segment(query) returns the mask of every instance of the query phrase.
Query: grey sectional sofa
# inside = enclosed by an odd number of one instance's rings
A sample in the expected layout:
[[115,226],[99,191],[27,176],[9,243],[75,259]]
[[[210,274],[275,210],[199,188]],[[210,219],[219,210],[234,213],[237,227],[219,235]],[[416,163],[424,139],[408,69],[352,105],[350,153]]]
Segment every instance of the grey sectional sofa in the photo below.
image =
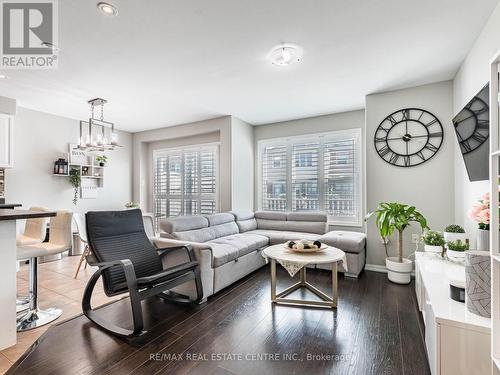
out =
[[[180,216],[163,220],[160,224],[161,231],[160,238],[155,240],[158,247],[177,246],[181,244],[191,244],[201,266],[201,273],[205,299],[266,264],[260,252],[269,245],[278,244],[290,240],[304,239],[315,240],[341,249],[346,252],[348,271],[346,276],[357,277],[365,266],[365,233],[338,231],[327,232],[327,214],[319,212],[294,212],[290,213],[258,211],[254,212],[231,212],[200,216]],[[168,266],[181,261],[184,252],[176,252],[165,258]],[[178,292],[191,294],[190,286]],[[316,267],[328,269],[329,265],[319,265]]]

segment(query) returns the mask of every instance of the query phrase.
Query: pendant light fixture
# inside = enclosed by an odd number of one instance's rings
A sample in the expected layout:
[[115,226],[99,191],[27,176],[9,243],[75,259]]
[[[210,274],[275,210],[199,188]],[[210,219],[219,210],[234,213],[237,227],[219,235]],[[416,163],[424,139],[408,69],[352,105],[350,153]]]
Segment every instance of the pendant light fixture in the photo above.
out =
[[[117,147],[123,147],[118,144],[117,134],[114,128],[114,123],[109,122],[104,120],[104,105],[108,101],[99,97],[88,101],[91,109],[90,117],[88,121],[80,121],[80,137],[78,147],[79,149],[89,151],[104,151],[113,150]],[[95,113],[97,106],[100,110],[100,117],[97,119]]]

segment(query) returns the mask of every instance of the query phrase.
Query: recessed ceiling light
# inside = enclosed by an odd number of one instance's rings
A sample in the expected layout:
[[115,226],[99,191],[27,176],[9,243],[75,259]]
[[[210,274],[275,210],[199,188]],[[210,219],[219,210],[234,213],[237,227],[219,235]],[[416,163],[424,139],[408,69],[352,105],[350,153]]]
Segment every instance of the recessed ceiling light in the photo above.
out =
[[116,16],[118,13],[118,11],[116,7],[111,4],[104,2],[99,2],[97,5],[98,8],[101,12],[102,13],[107,16]]
[[59,48],[55,45],[49,42],[42,42],[41,45],[46,48],[49,49],[50,49],[54,52],[60,51],[59,50]]
[[269,57],[270,61],[275,65],[282,66],[287,66],[300,61],[302,57],[303,52],[302,48],[296,45],[288,44],[284,44],[276,47],[270,52]]
[[9,77],[3,74],[0,74],[0,79],[5,80],[9,78]]

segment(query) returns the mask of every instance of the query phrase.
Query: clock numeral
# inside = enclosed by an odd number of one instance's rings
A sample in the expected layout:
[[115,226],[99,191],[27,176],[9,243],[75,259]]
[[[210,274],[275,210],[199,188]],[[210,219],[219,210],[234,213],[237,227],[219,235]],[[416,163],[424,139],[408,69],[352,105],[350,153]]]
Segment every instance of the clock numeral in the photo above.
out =
[[479,119],[476,123],[477,128],[484,129],[489,129],[489,120]]
[[489,107],[483,107],[480,109],[472,112],[476,113],[474,114],[477,116],[481,114],[489,111]]
[[408,109],[404,109],[402,113],[402,120],[404,121],[410,119],[410,110]]
[[399,158],[401,156],[395,153],[393,153],[390,158],[389,161],[389,162],[396,165]]
[[419,151],[415,154],[423,161],[425,161],[426,160],[422,151]]
[[387,138],[385,137],[376,137],[375,139],[375,143],[387,142],[386,141]]
[[467,153],[472,151],[472,149],[471,145],[470,145],[468,140],[464,140],[464,141],[460,143],[463,149],[462,153]]
[[405,155],[404,158],[404,163],[405,167],[410,166],[411,164],[411,157],[409,155]]
[[387,117],[387,121],[388,120],[390,121],[392,126],[394,126],[397,122],[395,118],[391,115]]
[[436,132],[434,133],[430,133],[429,135],[430,139],[432,137],[441,137],[443,136],[443,132]]
[[418,121],[420,121],[424,114],[424,110],[423,112],[422,110],[417,120]]
[[438,150],[438,147],[437,147],[431,143],[427,143],[424,147],[424,148],[429,150],[434,153],[435,152]]
[[438,122],[438,121],[437,119],[433,119],[433,120],[426,124],[424,125],[427,127],[429,127]]
[[381,155],[383,157],[389,153],[390,151],[391,153],[391,151],[387,145],[385,145],[385,146],[378,150],[379,155]]
[[486,141],[487,137],[480,133],[476,131],[477,132],[474,132],[470,138],[480,143],[481,144]]

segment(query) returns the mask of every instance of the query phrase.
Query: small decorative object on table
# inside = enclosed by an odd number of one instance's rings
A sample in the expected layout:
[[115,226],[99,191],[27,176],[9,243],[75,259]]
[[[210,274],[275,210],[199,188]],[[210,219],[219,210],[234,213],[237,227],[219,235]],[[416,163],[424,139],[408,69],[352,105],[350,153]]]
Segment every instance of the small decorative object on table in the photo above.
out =
[[133,202],[129,202],[125,204],[125,208],[130,209],[140,208],[140,205],[137,203]]
[[490,196],[489,192],[484,194],[472,208],[469,212],[469,217],[478,223],[478,230],[476,240],[476,249],[478,250],[489,251],[489,240],[490,218]]
[[460,240],[456,240],[458,241],[451,241],[447,243],[447,248],[446,253],[449,259],[453,261],[462,262],[463,262],[465,257],[465,253],[469,248],[469,244],[467,239],[464,243]]
[[458,302],[460,302],[464,303],[465,301],[465,284],[463,280],[450,280],[450,298]]
[[285,243],[285,247],[288,248],[293,251],[304,253],[309,253],[314,252],[321,251],[327,248],[329,246],[325,245],[322,245],[320,241],[301,240],[298,240],[294,241],[288,241]]
[[442,233],[435,231],[426,231],[422,238],[424,243],[424,248],[425,252],[435,253],[443,255],[445,241]]
[[466,295],[467,293],[466,303],[468,310],[473,313],[484,317],[491,318],[491,262],[489,254],[482,251],[467,251],[465,255]]
[[463,242],[465,242],[467,238],[467,234],[466,234],[464,229],[460,225],[452,224],[446,227],[443,234],[445,242],[447,242],[459,240]]

